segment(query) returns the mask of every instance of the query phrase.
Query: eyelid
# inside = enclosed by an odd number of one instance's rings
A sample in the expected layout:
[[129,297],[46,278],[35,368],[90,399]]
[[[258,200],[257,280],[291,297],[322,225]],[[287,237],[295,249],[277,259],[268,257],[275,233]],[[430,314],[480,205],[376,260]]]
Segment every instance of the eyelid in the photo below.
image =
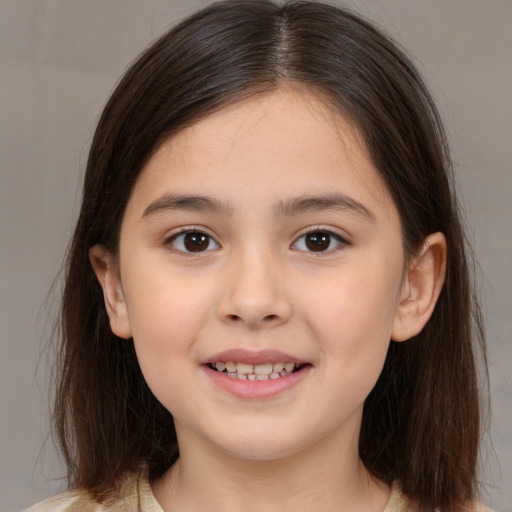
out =
[[[171,251],[178,254],[188,256],[196,257],[213,250],[221,248],[221,246],[216,237],[209,233],[209,230],[202,226],[192,225],[188,226],[182,226],[175,231],[165,236],[162,244],[167,247]],[[173,246],[172,242],[176,240],[181,235],[185,235],[191,233],[198,233],[206,235],[208,238],[216,244],[215,249],[207,249],[203,251],[188,251],[179,249]]]
[[319,233],[323,233],[327,234],[337,240],[339,243],[335,248],[324,251],[308,251],[299,249],[295,249],[295,250],[316,256],[329,255],[347,246],[351,245],[347,238],[334,229],[334,228],[319,225],[308,228],[295,238],[295,241],[291,245],[292,250],[299,240],[300,240],[309,234]]

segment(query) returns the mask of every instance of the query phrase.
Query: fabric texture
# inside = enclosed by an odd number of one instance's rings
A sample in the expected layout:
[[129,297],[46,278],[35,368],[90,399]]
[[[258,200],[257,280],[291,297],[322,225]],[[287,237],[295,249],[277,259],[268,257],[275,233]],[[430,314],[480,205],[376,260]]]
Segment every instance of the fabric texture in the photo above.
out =
[[[67,491],[32,506],[23,512],[164,512],[154,496],[149,483],[147,472],[129,473],[122,481],[116,496],[100,504],[93,499],[87,492],[78,490]],[[396,481],[392,487],[389,500],[383,512],[412,512],[416,510],[402,493],[399,485]],[[468,512],[493,512],[481,505],[477,505],[472,508],[468,508]]]

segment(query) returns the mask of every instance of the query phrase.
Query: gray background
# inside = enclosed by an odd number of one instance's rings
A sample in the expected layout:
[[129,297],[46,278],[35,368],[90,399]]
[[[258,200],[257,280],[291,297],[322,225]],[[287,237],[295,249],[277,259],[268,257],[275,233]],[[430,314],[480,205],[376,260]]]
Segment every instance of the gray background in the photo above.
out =
[[[59,284],[44,303],[61,263],[79,205],[79,186],[94,125],[112,87],[131,59],[165,28],[208,2],[185,0],[0,0],[0,382],[0,511],[15,511],[62,488],[63,467],[48,437],[48,361],[39,355],[52,330],[47,318],[58,302]],[[487,320],[493,413],[491,434],[483,449],[482,478],[488,485],[482,499],[502,512],[512,510],[512,373],[510,369],[512,358],[512,200],[512,0],[365,0],[353,5],[383,26],[416,57],[434,93],[449,132],[469,228],[482,269],[480,280]]]

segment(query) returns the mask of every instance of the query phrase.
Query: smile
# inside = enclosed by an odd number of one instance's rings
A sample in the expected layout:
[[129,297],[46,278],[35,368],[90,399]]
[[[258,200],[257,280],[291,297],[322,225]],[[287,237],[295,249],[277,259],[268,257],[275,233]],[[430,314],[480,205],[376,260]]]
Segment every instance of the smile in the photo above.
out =
[[256,364],[251,364],[229,361],[225,362],[217,362],[207,364],[211,369],[224,374],[234,379],[254,381],[274,380],[291,374],[299,370],[302,365],[292,362],[283,362]]

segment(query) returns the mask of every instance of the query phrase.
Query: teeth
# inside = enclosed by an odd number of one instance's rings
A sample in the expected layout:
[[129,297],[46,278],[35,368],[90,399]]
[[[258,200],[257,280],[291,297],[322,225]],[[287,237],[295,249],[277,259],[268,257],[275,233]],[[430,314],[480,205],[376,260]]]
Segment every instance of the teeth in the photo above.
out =
[[242,380],[249,380],[253,381],[258,380],[262,380],[275,379],[286,376],[291,374],[295,368],[299,366],[292,362],[267,363],[254,365],[243,363],[238,363],[231,361],[226,362],[217,362],[210,365],[220,372],[223,372],[230,377]]
[[226,362],[225,365],[226,369],[228,373],[235,373],[237,370],[237,364],[233,362]]
[[257,375],[270,375],[272,372],[272,364],[270,363],[264,363],[266,364],[262,364],[254,365],[254,369],[253,373]]
[[249,364],[239,363],[236,364],[236,369],[237,373],[242,374],[249,374],[253,373],[253,365]]

